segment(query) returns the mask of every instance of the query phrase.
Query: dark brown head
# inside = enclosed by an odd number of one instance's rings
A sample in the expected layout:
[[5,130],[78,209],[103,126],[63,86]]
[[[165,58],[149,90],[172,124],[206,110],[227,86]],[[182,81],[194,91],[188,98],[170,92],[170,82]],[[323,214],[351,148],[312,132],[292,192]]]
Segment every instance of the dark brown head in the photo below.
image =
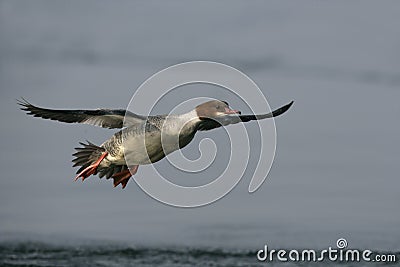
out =
[[197,114],[200,119],[212,118],[216,118],[227,115],[232,114],[241,114],[241,112],[237,110],[230,109],[229,105],[226,101],[212,100],[199,105],[195,108]]

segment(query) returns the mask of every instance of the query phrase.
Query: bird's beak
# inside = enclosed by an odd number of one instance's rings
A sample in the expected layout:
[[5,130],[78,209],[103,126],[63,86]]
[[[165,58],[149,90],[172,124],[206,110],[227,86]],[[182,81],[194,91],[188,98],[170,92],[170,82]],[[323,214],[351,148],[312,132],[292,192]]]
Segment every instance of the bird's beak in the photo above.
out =
[[241,111],[235,110],[225,107],[225,114],[241,114]]

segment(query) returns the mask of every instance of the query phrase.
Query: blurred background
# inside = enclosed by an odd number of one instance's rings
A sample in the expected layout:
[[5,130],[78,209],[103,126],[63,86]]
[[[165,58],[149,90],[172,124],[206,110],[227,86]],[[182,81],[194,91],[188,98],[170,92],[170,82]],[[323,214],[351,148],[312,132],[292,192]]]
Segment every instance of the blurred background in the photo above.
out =
[[[50,242],[123,242],[146,246],[197,246],[257,249],[266,244],[275,248],[326,248],[334,245],[338,237],[346,238],[351,248],[400,250],[399,176],[400,50],[400,3],[396,1],[250,1],[204,1],[198,2],[168,1],[0,1],[0,112],[1,122],[0,241],[31,240]],[[156,72],[174,64],[194,60],[209,60],[227,64],[244,72],[258,84],[273,109],[295,99],[295,104],[289,112],[275,121],[277,129],[277,148],[275,160],[267,180],[255,194],[248,194],[247,189],[251,176],[247,175],[231,193],[213,205],[192,209],[181,209],[164,205],[147,196],[132,180],[125,190],[113,188],[111,182],[92,177],[83,183],[72,181],[76,171],[71,164],[73,148],[86,139],[99,145],[116,131],[84,125],[68,125],[29,117],[19,110],[15,100],[22,96],[36,105],[53,108],[125,108],[138,86]],[[223,136],[217,130],[200,135],[186,150],[197,150],[197,143],[204,137]],[[209,97],[224,98],[224,92],[207,88],[204,94]],[[138,176],[154,175],[150,167],[139,168]],[[244,106],[234,104],[232,108],[244,110]]]

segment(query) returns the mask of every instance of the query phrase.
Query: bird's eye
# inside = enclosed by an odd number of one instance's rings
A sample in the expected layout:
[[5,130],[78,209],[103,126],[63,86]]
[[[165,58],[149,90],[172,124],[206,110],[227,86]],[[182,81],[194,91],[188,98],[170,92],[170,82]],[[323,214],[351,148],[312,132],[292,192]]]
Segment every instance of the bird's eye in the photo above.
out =
[[220,110],[220,106],[216,106],[217,111],[219,108]]

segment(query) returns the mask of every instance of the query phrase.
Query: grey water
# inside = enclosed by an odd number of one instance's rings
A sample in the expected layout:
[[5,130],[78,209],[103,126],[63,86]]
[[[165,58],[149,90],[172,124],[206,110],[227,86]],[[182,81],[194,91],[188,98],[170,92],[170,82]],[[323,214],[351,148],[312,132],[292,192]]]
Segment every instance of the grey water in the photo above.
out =
[[[0,156],[0,265],[7,266],[239,266],[266,265],[257,261],[256,252],[265,245],[275,249],[324,249],[335,246],[338,238],[346,238],[348,247],[395,253],[399,261],[400,239],[399,191],[400,81],[400,4],[395,1],[250,1],[203,1],[199,2],[161,1],[0,1],[0,115],[1,121]],[[295,104],[287,114],[275,120],[277,131],[277,149],[274,163],[266,181],[253,195],[246,191],[252,174],[247,172],[236,188],[222,199],[208,206],[192,209],[175,208],[162,204],[148,196],[132,180],[124,190],[113,188],[110,181],[93,177],[84,182],[72,182],[76,171],[71,164],[73,148],[86,139],[99,145],[116,131],[84,125],[69,125],[28,117],[17,108],[16,99],[23,97],[40,106],[55,108],[125,108],[139,85],[156,72],[174,64],[195,60],[210,60],[230,65],[244,72],[258,84],[273,109],[295,99]],[[236,109],[248,110],[233,96],[216,87],[196,85],[184,87],[158,109],[168,113],[167,106],[199,94],[228,101]],[[191,177],[176,171],[164,160],[155,167],[180,183],[199,184],[209,181],[213,177]],[[202,138],[212,138],[224,144],[224,131],[215,130],[199,134],[183,152],[190,156],[198,155],[198,145]],[[150,166],[141,166],[137,174],[146,177],[155,173]],[[247,128],[251,134],[257,126],[249,124]],[[340,263],[323,262],[327,266],[344,265]],[[250,157],[252,167],[257,159]],[[302,266],[307,263],[285,263]]]

